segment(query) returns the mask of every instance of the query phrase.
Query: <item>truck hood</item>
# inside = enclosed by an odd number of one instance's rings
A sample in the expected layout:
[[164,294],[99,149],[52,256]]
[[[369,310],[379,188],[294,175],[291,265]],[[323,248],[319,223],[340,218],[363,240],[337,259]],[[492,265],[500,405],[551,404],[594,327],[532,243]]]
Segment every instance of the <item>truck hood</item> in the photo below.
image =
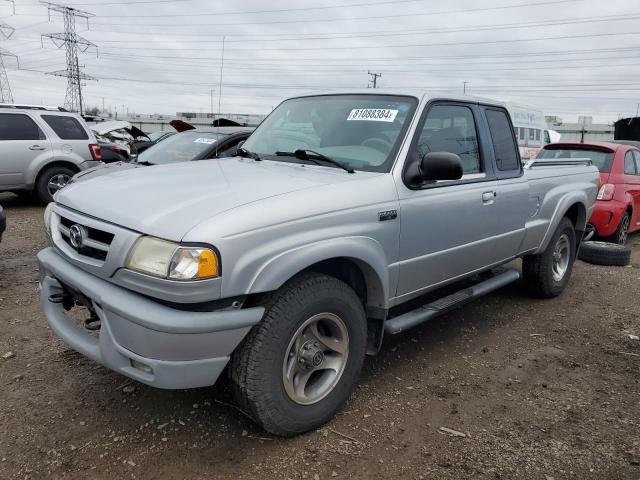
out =
[[[228,210],[267,198],[292,192],[340,182],[355,181],[380,174],[365,172],[351,174],[336,168],[271,161],[256,161],[237,157],[157,166],[150,168],[104,168],[96,177],[70,184],[56,194],[55,201],[59,204],[96,218],[146,234],[174,241],[180,241],[187,232],[200,223]],[[264,213],[256,208],[256,216]]]

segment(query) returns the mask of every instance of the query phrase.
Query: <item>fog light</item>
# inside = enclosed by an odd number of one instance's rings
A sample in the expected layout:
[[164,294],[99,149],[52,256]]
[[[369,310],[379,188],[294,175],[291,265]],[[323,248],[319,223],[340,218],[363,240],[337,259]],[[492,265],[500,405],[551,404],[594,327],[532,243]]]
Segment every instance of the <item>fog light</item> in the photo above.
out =
[[130,362],[132,367],[142,371],[145,373],[152,375],[153,373],[153,369],[149,366],[135,360],[131,359]]

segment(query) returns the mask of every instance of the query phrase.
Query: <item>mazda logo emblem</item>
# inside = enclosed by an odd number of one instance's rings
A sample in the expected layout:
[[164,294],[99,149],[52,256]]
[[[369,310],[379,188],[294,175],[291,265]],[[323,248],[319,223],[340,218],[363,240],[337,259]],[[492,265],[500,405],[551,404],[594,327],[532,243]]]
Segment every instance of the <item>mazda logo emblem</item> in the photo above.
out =
[[70,227],[69,231],[70,241],[71,244],[74,248],[79,249],[82,247],[87,234],[86,233],[86,229],[82,225],[75,224]]

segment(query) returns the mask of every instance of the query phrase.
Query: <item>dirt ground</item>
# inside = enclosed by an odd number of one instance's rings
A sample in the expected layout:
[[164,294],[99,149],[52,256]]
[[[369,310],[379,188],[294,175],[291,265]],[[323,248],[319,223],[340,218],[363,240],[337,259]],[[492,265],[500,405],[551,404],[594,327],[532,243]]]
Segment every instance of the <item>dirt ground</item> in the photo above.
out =
[[[45,245],[41,205],[4,194],[0,199],[8,214],[8,230],[0,245],[0,478],[269,479],[385,478],[430,479],[640,479],[640,342],[629,335],[640,335],[640,235],[631,236],[630,243],[636,247],[631,268],[597,267],[578,261],[569,288],[560,298],[544,301],[529,299],[517,284],[405,334],[387,339],[381,354],[366,361],[362,379],[347,405],[327,427],[293,439],[274,438],[260,430],[231,405],[226,385],[187,391],[162,391],[133,382],[74,353],[50,332],[38,304],[36,252]],[[465,434],[456,437],[440,430],[442,426]]]

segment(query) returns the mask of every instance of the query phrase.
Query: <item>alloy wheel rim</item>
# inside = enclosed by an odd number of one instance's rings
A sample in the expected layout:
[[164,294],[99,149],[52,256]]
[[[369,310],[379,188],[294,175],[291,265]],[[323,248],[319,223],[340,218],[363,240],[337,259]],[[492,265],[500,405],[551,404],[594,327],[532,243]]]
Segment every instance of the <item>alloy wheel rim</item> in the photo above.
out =
[[561,281],[565,275],[569,265],[571,248],[570,247],[570,241],[567,234],[562,234],[554,246],[553,255],[553,260],[552,271],[553,279],[557,282]]
[[70,179],[70,175],[61,174],[57,174],[50,178],[47,184],[48,193],[52,196],[58,191],[67,185],[67,184]]
[[349,337],[346,325],[340,317],[332,313],[320,313],[305,320],[292,337],[286,351],[283,363],[282,378],[285,391],[291,400],[301,405],[311,405],[320,401],[332,392],[338,383],[346,367],[349,351]]
[[622,245],[624,245],[626,242],[628,235],[628,230],[630,222],[630,221],[628,216],[624,216],[622,220],[622,222],[620,232],[618,239],[618,243]]

